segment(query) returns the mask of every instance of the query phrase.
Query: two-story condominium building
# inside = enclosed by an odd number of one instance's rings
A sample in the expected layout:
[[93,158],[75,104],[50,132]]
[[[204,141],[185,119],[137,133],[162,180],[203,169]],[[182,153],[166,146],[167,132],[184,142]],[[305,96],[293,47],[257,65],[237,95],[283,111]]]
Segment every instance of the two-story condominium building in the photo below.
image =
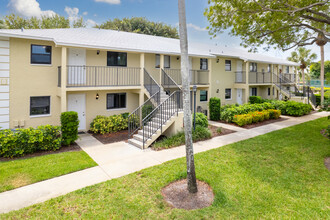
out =
[[[92,29],[82,28],[83,29],[0,30],[0,127],[5,128],[35,127],[44,124],[60,125],[60,113],[66,111],[74,111],[78,112],[80,122],[79,130],[88,130],[91,122],[98,115],[111,115],[127,112],[141,118],[142,107],[148,102],[157,110],[149,116],[148,122],[149,130],[138,131],[141,123],[130,128],[133,138],[132,143],[139,147],[148,145],[165,129],[163,125],[167,123],[174,114],[171,109],[176,109],[176,116],[181,107],[179,92],[181,87],[180,59],[180,49],[179,40],[154,36],[109,30]],[[257,95],[270,99],[274,99],[286,96],[290,98],[296,84],[296,64],[285,60],[245,52],[241,50],[226,47],[198,45],[189,45],[190,76],[191,86],[197,85],[197,98],[196,105],[198,110],[208,114],[208,102],[211,97],[220,97],[222,104],[247,103],[250,95]]]

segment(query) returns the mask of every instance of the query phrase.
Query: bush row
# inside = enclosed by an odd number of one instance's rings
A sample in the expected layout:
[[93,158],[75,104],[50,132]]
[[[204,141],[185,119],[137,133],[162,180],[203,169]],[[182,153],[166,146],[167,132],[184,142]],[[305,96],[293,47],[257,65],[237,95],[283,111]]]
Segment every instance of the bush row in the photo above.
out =
[[53,126],[51,125],[39,126],[36,128],[28,128],[13,130],[8,129],[0,130],[0,157],[16,157],[25,155],[40,151],[56,150],[60,149],[62,145],[69,145],[78,139],[78,124],[79,126],[78,114],[75,112],[63,112],[61,115],[61,126]]
[[287,101],[271,100],[267,100],[267,102],[274,106],[274,109],[280,110],[282,115],[297,116],[301,116],[309,114],[312,110],[312,109],[311,105],[302,103],[301,102],[291,101]]
[[247,114],[237,115],[234,116],[233,122],[240,126],[243,126],[249,124],[261,122],[265,120],[273,119],[277,119],[280,117],[281,113],[281,111],[280,110],[268,109],[269,110],[264,110],[260,112],[259,111],[251,112]]
[[[185,136],[184,132],[180,132],[172,136],[161,140],[154,143],[153,146],[154,149],[165,149],[174,147],[179,146],[185,144]],[[211,138],[211,133],[209,129],[205,127],[200,126],[196,126],[196,130],[192,132],[192,138],[193,142],[209,139]]]
[[122,130],[126,130],[128,127],[128,113],[123,113],[123,114],[108,116],[103,116],[99,115],[94,119],[93,120],[90,125],[90,130],[94,133],[104,134],[109,133],[117,132]]
[[61,128],[58,126],[44,125],[46,126],[40,126],[36,128],[38,129],[30,128],[13,130],[7,129],[0,131],[0,138],[1,142],[0,147],[0,156],[3,157],[11,157],[9,158],[21,156],[39,151],[54,150],[54,151],[60,149],[62,141],[61,132]]

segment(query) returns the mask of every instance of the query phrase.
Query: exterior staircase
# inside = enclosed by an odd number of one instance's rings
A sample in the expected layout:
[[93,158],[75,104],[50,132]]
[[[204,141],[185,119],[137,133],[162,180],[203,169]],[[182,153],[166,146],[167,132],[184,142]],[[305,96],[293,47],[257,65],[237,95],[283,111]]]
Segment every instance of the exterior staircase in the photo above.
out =
[[[174,123],[179,112],[182,108],[181,90],[177,89],[172,93],[167,90],[167,84],[172,79],[162,80],[162,82],[167,82],[162,84],[162,86],[158,85],[156,81],[155,81],[145,69],[144,74],[144,86],[147,91],[146,93],[149,98],[144,104],[140,106],[129,115],[128,120],[129,138],[128,143],[137,147],[141,149],[145,149],[151,145],[162,133]],[[170,76],[166,76],[164,75],[164,79]],[[174,81],[170,83],[172,84],[175,83]],[[166,74],[165,72],[162,74]]]

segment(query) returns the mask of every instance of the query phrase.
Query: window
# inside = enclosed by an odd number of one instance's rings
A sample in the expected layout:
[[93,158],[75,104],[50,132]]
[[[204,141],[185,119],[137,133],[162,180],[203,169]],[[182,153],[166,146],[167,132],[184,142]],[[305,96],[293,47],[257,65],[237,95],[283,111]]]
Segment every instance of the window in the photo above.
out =
[[201,58],[200,61],[200,70],[208,70],[208,59]]
[[289,67],[290,66],[286,66],[286,73],[289,73],[290,72]]
[[270,72],[271,72],[271,64],[268,64],[267,71]]
[[225,60],[225,71],[231,71],[231,60]]
[[126,108],[126,93],[110,93],[112,94],[107,94],[107,109],[115,109]]
[[253,72],[257,72],[257,63],[250,63],[250,71]]
[[52,48],[51,46],[35,45],[31,45],[31,64],[51,64],[51,54]]
[[268,96],[272,95],[271,94],[271,88],[268,88]]
[[232,99],[231,96],[231,89],[230,88],[228,89],[229,88],[225,89],[225,99],[228,100]]
[[257,88],[252,88],[252,94],[250,95],[254,96],[257,96]]
[[164,57],[164,68],[170,68],[170,56],[166,55]]
[[30,115],[32,116],[41,115],[45,115],[50,114],[50,96],[42,96],[38,97],[30,97]]
[[203,101],[207,101],[207,97],[208,93],[207,95],[208,92],[205,90],[201,90],[200,93],[200,101],[202,102]]
[[107,66],[122,66],[126,67],[127,65],[127,53],[117,52],[109,52],[108,50],[107,55]]
[[155,56],[155,68],[160,68],[160,56],[161,55],[157,54]]

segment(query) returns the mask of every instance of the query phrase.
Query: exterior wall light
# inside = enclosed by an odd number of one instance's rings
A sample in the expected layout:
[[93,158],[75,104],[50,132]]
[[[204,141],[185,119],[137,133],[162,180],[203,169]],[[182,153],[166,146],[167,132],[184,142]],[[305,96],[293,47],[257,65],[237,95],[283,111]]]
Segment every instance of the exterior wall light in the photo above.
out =
[[100,99],[99,98],[99,94],[97,92],[96,96],[96,100]]
[[181,58],[178,56],[177,59],[178,60]]
[[219,59],[217,59],[216,62],[219,63]]
[[100,53],[100,50],[97,50],[97,55],[101,54]]

